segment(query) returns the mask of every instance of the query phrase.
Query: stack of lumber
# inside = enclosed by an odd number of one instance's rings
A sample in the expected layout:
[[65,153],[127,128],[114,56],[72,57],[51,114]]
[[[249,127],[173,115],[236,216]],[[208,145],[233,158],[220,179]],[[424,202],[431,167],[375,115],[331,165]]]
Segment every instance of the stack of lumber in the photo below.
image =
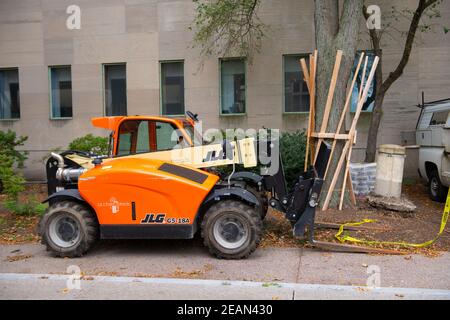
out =
[[[303,73],[310,95],[310,113],[307,134],[307,141],[305,161],[305,170],[307,169],[309,161],[314,166],[321,144],[326,140],[332,140],[332,146],[329,163],[325,175],[325,179],[328,174],[333,174],[329,188],[327,191],[325,200],[322,210],[328,209],[334,191],[339,177],[344,171],[344,177],[341,189],[339,209],[342,210],[343,202],[346,188],[348,188],[352,202],[356,203],[355,196],[351,180],[349,168],[353,145],[356,140],[356,126],[369,91],[379,60],[376,56],[366,82],[364,83],[368,66],[368,57],[364,57],[364,53],[361,54],[346,99],[337,128],[336,132],[327,132],[328,125],[330,114],[332,110],[334,94],[339,73],[343,52],[340,50],[337,51],[335,63],[322,119],[319,132],[315,132],[315,90],[316,86],[315,82],[317,66],[317,50],[310,57],[310,69],[308,70],[305,59],[301,59],[300,63]],[[359,93],[357,107],[348,132],[342,133],[346,115],[349,107],[353,90],[358,75],[361,70],[363,80],[359,89]],[[334,172],[330,173],[328,171],[338,140],[344,140],[344,146],[341,154],[337,155],[339,160]],[[361,69],[363,60],[365,66]]]

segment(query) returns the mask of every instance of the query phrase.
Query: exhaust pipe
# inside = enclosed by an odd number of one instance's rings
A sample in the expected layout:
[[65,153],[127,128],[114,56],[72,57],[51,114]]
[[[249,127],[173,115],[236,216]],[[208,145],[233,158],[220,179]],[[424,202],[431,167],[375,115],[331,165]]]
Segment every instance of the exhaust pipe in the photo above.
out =
[[56,153],[52,152],[51,151],[51,156],[57,160],[58,162],[58,167],[59,169],[63,169],[65,164],[64,163],[64,158],[60,155]]

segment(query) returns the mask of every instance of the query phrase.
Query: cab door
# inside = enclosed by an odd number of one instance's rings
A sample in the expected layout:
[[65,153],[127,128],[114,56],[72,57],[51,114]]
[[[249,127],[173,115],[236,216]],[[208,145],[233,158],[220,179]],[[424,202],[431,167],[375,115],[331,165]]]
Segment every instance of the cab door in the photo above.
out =
[[115,155],[120,156],[124,156],[145,153],[170,150],[179,145],[184,146],[185,142],[183,135],[179,131],[173,123],[163,121],[142,119],[130,119],[122,122],[119,127],[118,138]]

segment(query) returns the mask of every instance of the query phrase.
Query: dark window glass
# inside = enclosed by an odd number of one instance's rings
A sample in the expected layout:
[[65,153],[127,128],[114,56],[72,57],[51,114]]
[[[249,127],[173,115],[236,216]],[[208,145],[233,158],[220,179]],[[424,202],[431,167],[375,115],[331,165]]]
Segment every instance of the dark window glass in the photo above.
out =
[[185,111],[184,100],[184,69],[183,62],[162,62],[161,65],[161,79],[162,93],[161,91],[162,99],[162,115],[183,115]]
[[430,122],[430,125],[441,125],[446,123],[449,113],[449,111],[441,111],[439,112],[434,112],[432,118]]
[[20,119],[20,107],[19,88],[18,69],[4,69],[0,71],[0,119]]
[[307,55],[290,55],[288,56],[284,56],[284,104],[285,112],[308,112],[309,110],[310,99],[308,90],[300,64],[300,59],[304,57],[308,64],[309,60]]
[[241,59],[235,59],[231,60],[221,60],[221,93],[220,91],[221,99],[221,114],[234,114],[245,113],[246,103],[246,96],[245,89],[246,91],[245,76],[245,62]]
[[126,64],[116,64],[112,65],[104,65],[105,89],[105,111],[107,116],[112,116],[127,115],[127,105],[126,82]]
[[131,154],[170,150],[177,146],[184,147],[185,143],[182,136],[171,123],[160,121],[136,120],[129,120],[122,123],[119,130],[118,149],[117,155],[127,155]]
[[57,118],[72,117],[72,97],[71,74],[71,67],[53,67],[50,69],[51,87],[51,106],[52,118]]

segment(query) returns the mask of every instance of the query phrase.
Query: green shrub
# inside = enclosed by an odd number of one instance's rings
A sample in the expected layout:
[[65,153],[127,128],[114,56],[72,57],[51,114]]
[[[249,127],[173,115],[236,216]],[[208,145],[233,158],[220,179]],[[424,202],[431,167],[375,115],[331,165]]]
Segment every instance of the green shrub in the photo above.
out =
[[[292,187],[299,175],[303,172],[304,166],[304,160],[306,149],[306,136],[304,130],[298,130],[292,133],[286,132],[281,134],[280,139],[280,149],[287,186]],[[236,172],[241,171],[251,171],[260,174],[261,163],[258,163],[257,167],[246,168],[242,165],[236,165]],[[221,175],[229,175],[232,171],[232,165],[219,167],[217,169]]]
[[9,130],[6,132],[0,130],[0,179],[2,191],[7,197],[3,204],[5,208],[19,215],[25,215],[42,214],[47,206],[40,203],[34,198],[28,199],[23,201],[19,201],[19,195],[24,189],[25,180],[21,174],[14,171],[15,166],[22,168],[27,157],[27,153],[22,151],[17,150],[17,147],[23,146],[28,137],[22,136],[17,137],[14,131]]
[[48,205],[40,203],[35,197],[23,201],[19,201],[12,199],[6,200],[4,203],[4,207],[18,215],[28,215],[26,216],[35,215],[42,215],[45,211]]
[[13,160],[5,155],[0,154],[0,179],[2,183],[2,193],[6,194],[9,200],[17,199],[18,194],[24,190],[24,186],[25,180],[21,174],[14,172],[13,167]]
[[88,134],[84,136],[74,139],[69,145],[69,150],[83,151],[87,152],[91,152],[98,155],[107,155],[108,151],[108,137],[95,136],[91,134]]
[[28,137],[22,136],[18,137],[14,131],[9,130],[6,132],[0,130],[0,191],[8,196],[8,198],[16,199],[18,194],[23,190],[24,179],[21,175],[14,172],[14,166],[23,167],[24,162],[27,158],[27,153],[25,152],[16,150],[16,147],[23,146]]
[[19,167],[23,167],[24,162],[27,158],[27,152],[15,150],[18,146],[23,146],[28,137],[22,136],[17,137],[16,133],[10,129],[6,132],[0,130],[0,155],[5,157],[3,159],[12,160],[12,165],[16,165]]
[[282,158],[285,175],[285,177],[288,187],[291,187],[298,177],[303,171],[304,167],[304,160],[306,149],[306,137],[304,129],[303,131],[298,130],[298,131],[291,133],[282,133],[280,140],[280,150]]

